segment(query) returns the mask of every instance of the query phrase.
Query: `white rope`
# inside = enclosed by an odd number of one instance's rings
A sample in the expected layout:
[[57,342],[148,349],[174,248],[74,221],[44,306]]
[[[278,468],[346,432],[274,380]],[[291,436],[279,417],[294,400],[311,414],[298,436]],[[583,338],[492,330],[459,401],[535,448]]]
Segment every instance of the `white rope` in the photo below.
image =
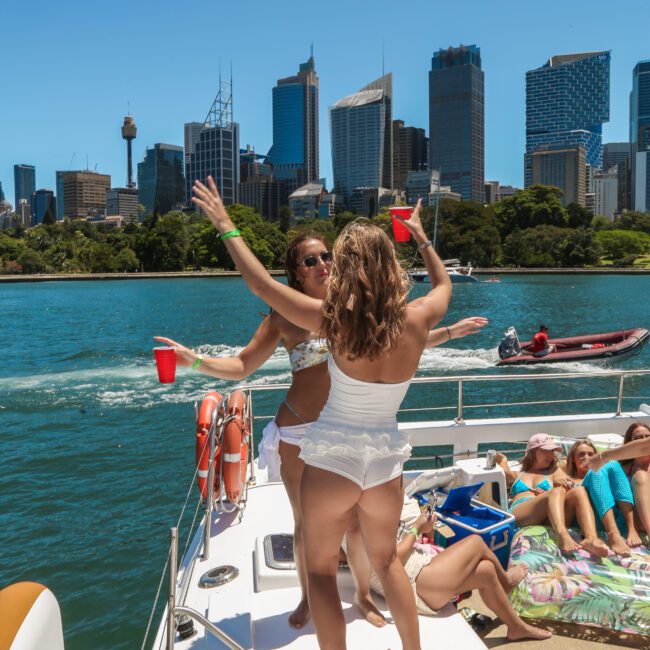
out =
[[149,634],[155,610],[157,606],[161,591],[163,582],[167,571],[171,554],[171,547],[170,547],[160,580],[152,608],[149,617],[148,622],[143,641],[141,646],[141,650],[144,650]]

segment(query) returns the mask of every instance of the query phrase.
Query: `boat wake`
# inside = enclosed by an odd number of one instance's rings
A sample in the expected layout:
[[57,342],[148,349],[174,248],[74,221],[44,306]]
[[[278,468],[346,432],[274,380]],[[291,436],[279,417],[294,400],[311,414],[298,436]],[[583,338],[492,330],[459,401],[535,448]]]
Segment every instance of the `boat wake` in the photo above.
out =
[[498,359],[498,355],[495,349],[458,349],[447,347],[438,347],[425,350],[421,358],[418,371],[427,373],[438,372],[446,374],[469,370],[484,369],[492,368]]

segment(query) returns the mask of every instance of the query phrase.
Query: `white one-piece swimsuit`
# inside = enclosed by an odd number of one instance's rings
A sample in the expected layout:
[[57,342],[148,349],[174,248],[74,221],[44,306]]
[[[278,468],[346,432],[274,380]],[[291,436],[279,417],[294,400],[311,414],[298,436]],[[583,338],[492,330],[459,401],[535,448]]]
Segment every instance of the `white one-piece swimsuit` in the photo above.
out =
[[317,421],[309,427],[300,443],[301,451],[300,456],[306,464],[336,473],[354,482],[364,490],[391,480],[401,474],[404,462],[409,459],[411,450],[407,432],[398,428],[396,415],[410,384],[410,380],[391,384],[361,381],[348,376],[336,364],[332,355],[327,358],[331,384],[328,399]]

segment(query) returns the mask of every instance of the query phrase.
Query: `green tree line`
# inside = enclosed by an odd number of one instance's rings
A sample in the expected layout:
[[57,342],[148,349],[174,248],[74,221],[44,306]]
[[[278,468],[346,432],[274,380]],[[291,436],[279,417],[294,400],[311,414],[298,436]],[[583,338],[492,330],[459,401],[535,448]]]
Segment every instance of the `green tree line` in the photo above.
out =
[[[513,266],[528,268],[541,267],[579,267],[600,265],[630,265],[650,254],[650,215],[628,211],[612,222],[602,217],[596,217],[578,204],[562,205],[560,189],[546,186],[533,186],[488,207],[472,202],[440,201],[437,214],[436,247],[442,258],[453,258],[482,267]],[[50,273],[147,272],[235,268],[211,223],[202,214],[173,211],[162,216],[148,215],[141,224],[130,224],[118,230],[78,220],[48,221],[28,229],[14,227],[0,233],[0,273]],[[331,245],[343,227],[359,215],[344,211],[331,218],[290,223],[286,210],[278,222],[265,221],[250,207],[234,204],[228,210],[252,250],[267,268],[281,268],[288,241],[302,230],[319,231]],[[423,210],[423,225],[433,239],[437,211],[431,207]],[[413,242],[396,244],[399,255],[406,261],[414,260],[417,251]],[[392,219],[385,208],[371,221],[390,234]]]

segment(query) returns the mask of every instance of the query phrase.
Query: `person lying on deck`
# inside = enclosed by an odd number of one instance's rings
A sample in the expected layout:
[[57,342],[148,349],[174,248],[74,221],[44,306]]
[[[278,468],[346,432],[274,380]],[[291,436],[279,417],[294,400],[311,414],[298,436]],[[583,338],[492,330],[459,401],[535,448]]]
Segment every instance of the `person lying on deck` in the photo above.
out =
[[[427,508],[421,513],[416,499],[408,499],[402,510],[400,531],[396,548],[397,556],[404,566],[415,595],[418,613],[422,615],[434,615],[449,602],[456,602],[458,595],[477,588],[483,601],[508,627],[507,638],[512,641],[525,638],[539,640],[550,638],[551,633],[525,623],[517,614],[510,603],[507,594],[528,574],[528,567],[522,563],[505,571],[496,556],[479,535],[471,535],[444,549],[429,543],[421,544],[423,534],[432,539],[436,514]],[[382,584],[372,570],[368,576],[370,588],[383,596]],[[344,541],[344,551],[347,547],[351,536],[362,535],[359,527],[349,526]],[[387,623],[383,618],[371,621],[379,627]],[[353,548],[363,548],[363,544],[354,542]],[[366,587],[357,585],[364,592]]]
[[622,446],[604,451],[597,454],[589,459],[589,466],[594,472],[598,471],[607,463],[612,460],[625,461],[632,461],[624,464],[632,481],[637,513],[641,524],[647,534],[650,535],[650,430],[646,424],[636,423],[629,427],[625,435],[625,442]]
[[586,489],[598,518],[606,532],[609,545],[613,552],[620,555],[630,555],[630,547],[640,546],[641,541],[634,522],[634,497],[628,480],[620,464],[614,461],[607,463],[600,472],[594,472],[589,469],[589,459],[598,453],[592,442],[587,439],[582,439],[575,442],[568,453],[565,471],[559,469],[555,476],[556,484],[570,491],[580,484]]
[[[605,557],[608,553],[607,546],[599,539],[596,531],[594,514],[586,490],[579,485],[568,491],[563,487],[554,486],[555,476],[558,469],[558,462],[555,452],[561,448],[545,433],[537,433],[529,439],[525,456],[522,461],[522,472],[514,472],[510,467],[504,454],[498,452],[495,459],[504,471],[513,499],[510,510],[515,517],[515,523],[517,527],[550,523],[558,538],[558,544],[561,552],[568,553],[576,551],[581,547],[597,557]],[[579,543],[572,538],[567,528],[576,518],[584,534],[583,540]]]

